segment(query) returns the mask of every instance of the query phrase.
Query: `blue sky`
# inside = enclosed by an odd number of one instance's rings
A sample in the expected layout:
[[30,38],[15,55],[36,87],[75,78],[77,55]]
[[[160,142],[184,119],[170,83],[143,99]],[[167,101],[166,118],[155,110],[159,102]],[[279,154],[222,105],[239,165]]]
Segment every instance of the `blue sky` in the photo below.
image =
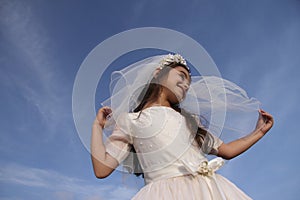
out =
[[[220,173],[236,184],[254,199],[296,199],[299,195],[300,175],[298,175],[299,155],[299,126],[300,72],[300,0],[257,0],[253,1],[239,0],[172,1],[168,0],[154,1],[135,0],[119,1],[27,1],[1,0],[0,5],[0,83],[1,92],[0,105],[0,123],[1,127],[0,142],[0,199],[128,199],[144,184],[141,179],[115,172],[108,179],[98,180],[93,175],[89,152],[83,146],[76,131],[72,115],[72,90],[77,71],[84,59],[93,48],[106,39],[118,33],[129,29],[141,27],[163,27],[179,31],[191,37],[201,44],[214,60],[223,76],[244,88],[250,96],[254,96],[262,102],[262,107],[274,115],[275,124],[272,130],[250,150],[227,163]],[[97,94],[96,102],[109,94]]]

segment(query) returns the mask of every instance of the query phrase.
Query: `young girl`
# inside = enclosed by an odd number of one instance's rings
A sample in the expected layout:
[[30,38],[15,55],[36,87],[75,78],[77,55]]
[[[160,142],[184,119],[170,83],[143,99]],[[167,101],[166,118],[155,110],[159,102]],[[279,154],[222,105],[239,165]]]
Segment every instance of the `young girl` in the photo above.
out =
[[[157,56],[141,61],[123,70],[118,79],[113,78],[113,81],[117,80],[113,88],[115,92],[110,99],[111,108],[106,106],[99,109],[97,116],[93,124],[91,143],[92,162],[95,175],[99,178],[104,178],[111,174],[119,164],[123,164],[128,170],[137,175],[142,174],[146,184],[132,199],[216,199],[251,199],[227,179],[214,172],[224,164],[223,159],[232,159],[247,150],[265,135],[273,125],[273,117],[263,110],[259,110],[260,117],[256,123],[256,128],[246,136],[228,143],[221,142],[211,125],[205,126],[199,112],[203,110],[205,102],[213,102],[220,101],[212,94],[208,97],[204,95],[198,99],[197,106],[192,106],[188,102],[187,109],[183,108],[184,101],[188,95],[188,90],[199,89],[193,92],[203,94],[204,90],[193,86],[189,69],[185,61],[179,54],[173,55]],[[104,145],[102,131],[106,127],[114,121],[114,129]],[[211,154],[219,156],[208,163],[205,154]],[[212,124],[215,110],[211,110],[207,121]],[[222,90],[222,92],[236,92],[239,87]],[[211,78],[203,82],[217,84],[213,81],[218,79]],[[249,100],[247,95],[238,95],[244,100]],[[226,110],[229,104],[224,104]],[[236,104],[236,107],[244,107]],[[193,113],[192,109],[198,110]]]

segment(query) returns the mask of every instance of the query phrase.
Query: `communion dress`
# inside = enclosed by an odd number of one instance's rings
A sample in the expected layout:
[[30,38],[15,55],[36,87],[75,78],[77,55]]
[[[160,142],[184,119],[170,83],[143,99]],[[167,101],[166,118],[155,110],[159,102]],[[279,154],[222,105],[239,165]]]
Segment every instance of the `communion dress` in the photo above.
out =
[[252,199],[248,196],[230,181],[215,172],[223,163],[222,158],[215,158],[212,162],[208,162],[205,154],[210,153],[217,154],[217,149],[223,143],[220,139],[213,135],[206,141],[208,152],[205,149],[197,147],[185,118],[182,114],[169,107],[159,106],[153,106],[136,113],[130,113],[122,114],[117,120],[117,126],[106,142],[106,151],[112,156],[121,164],[131,159],[130,149],[134,146],[140,164],[144,174],[145,186],[131,199],[156,200],[175,200],[179,199],[198,200],[247,200]]

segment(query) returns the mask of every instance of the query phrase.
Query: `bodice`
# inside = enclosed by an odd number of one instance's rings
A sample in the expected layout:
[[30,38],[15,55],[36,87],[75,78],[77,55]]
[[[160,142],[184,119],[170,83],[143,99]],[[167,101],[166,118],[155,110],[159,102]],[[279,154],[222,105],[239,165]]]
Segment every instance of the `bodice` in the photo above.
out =
[[130,123],[130,131],[133,145],[137,153],[139,161],[144,173],[145,181],[147,183],[161,179],[188,174],[190,174],[190,171],[186,165],[197,166],[202,162],[207,160],[203,152],[194,141],[194,138],[184,116],[172,108],[160,106],[154,106],[143,110],[141,113],[129,113]]

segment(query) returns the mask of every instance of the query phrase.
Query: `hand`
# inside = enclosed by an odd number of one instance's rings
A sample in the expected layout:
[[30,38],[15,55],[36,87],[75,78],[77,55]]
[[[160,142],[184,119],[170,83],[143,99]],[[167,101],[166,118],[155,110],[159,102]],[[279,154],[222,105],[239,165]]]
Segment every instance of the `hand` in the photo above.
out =
[[107,107],[103,107],[99,109],[97,114],[96,119],[97,122],[102,128],[103,129],[106,122],[108,116],[112,114],[112,112],[111,108]]
[[260,108],[259,113],[260,113],[258,121],[257,120],[256,130],[260,131],[264,134],[266,134],[272,127],[274,123],[274,120],[271,114],[268,113],[261,109]]

